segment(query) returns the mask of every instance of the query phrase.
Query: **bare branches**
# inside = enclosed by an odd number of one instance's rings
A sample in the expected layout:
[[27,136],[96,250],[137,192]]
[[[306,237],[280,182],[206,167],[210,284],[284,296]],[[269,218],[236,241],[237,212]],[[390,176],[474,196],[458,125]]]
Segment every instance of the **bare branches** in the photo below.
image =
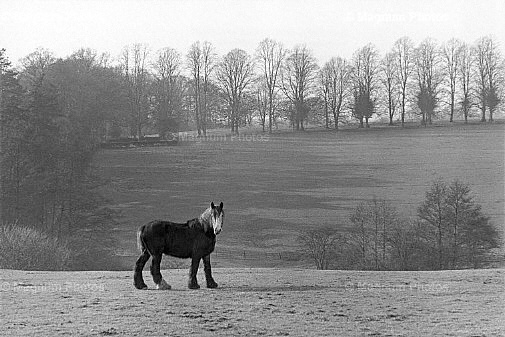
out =
[[368,44],[354,52],[352,63],[352,75],[354,100],[353,109],[352,109],[354,117],[358,119],[360,123],[360,127],[364,127],[363,123],[364,119],[366,123],[366,127],[369,127],[368,121],[375,112],[375,108],[379,81],[379,54],[375,46],[371,44]]
[[268,99],[269,132],[272,133],[272,125],[275,119],[274,99],[279,86],[278,81],[282,67],[283,62],[286,57],[287,51],[281,43],[270,39],[266,39],[261,41],[256,51],[260,66],[263,72],[263,77],[268,97]]
[[142,127],[146,122],[148,110],[147,104],[148,75],[148,71],[147,67],[149,52],[147,45],[135,44],[134,45],[125,47],[121,56],[121,64],[127,87],[130,106],[130,117],[132,121],[130,125],[136,127],[131,129],[131,133],[136,135],[137,139],[142,138]]
[[208,105],[207,98],[209,90],[210,78],[211,74],[215,67],[217,58],[215,53],[214,48],[210,42],[206,41],[201,44],[199,40],[191,45],[190,49],[187,55],[187,64],[194,82],[195,112],[195,118],[197,126],[198,136],[205,135],[206,137],[208,115],[207,117]]
[[450,122],[453,122],[455,109],[455,98],[457,86],[457,78],[460,58],[459,53],[461,49],[461,42],[458,40],[453,38],[442,45],[441,50],[442,61],[441,63],[443,67],[444,79],[449,88],[450,106]]
[[457,72],[458,80],[462,93],[460,104],[463,111],[465,122],[466,124],[468,122],[469,112],[472,105],[473,105],[472,100],[472,93],[474,89],[474,83],[472,80],[473,71],[475,62],[475,59],[473,49],[466,43],[462,43],[459,47],[458,55],[459,59]]
[[386,96],[386,104],[388,111],[389,121],[389,125],[393,125],[393,120],[396,110],[396,108],[399,102],[400,84],[398,81],[398,69],[396,66],[396,55],[392,52],[385,55],[381,62],[381,66],[380,70],[381,74],[381,80]]
[[482,114],[481,121],[486,121],[486,111],[489,107],[489,121],[493,121],[493,114],[501,101],[500,94],[500,89],[502,89],[505,84],[505,79],[503,78],[502,71],[503,62],[496,42],[490,37],[483,37],[476,42],[475,47],[475,63],[477,67],[477,70],[475,75],[478,88],[476,94]]
[[243,95],[247,87],[252,83],[254,74],[254,63],[250,56],[244,51],[240,49],[234,49],[227,54],[219,65],[217,72],[217,78],[226,97],[230,110],[230,123],[232,128],[232,132],[238,133],[238,130],[240,118],[239,114]]
[[443,77],[441,76],[439,64],[440,64],[440,57],[436,42],[431,39],[425,39],[415,50],[415,69],[417,78],[418,90],[416,95],[417,105],[421,112],[422,120],[422,125],[432,124],[432,120],[439,102],[440,86]]
[[282,89],[286,96],[295,106],[295,116],[293,116],[292,121],[296,130],[304,130],[304,120],[307,116],[309,109],[305,102],[306,99],[313,89],[313,87],[317,74],[318,67],[315,59],[310,50],[305,45],[298,45],[291,52],[285,63],[285,71],[282,80],[283,84]]
[[320,71],[320,79],[322,87],[326,96],[325,101],[333,116],[335,129],[338,129],[338,124],[341,118],[341,115],[351,92],[351,68],[347,60],[340,57],[336,57],[327,62]]
[[302,248],[314,262],[317,269],[322,270],[328,269],[331,261],[335,259],[335,255],[337,248],[337,243],[341,237],[333,228],[321,228],[301,232],[298,236],[298,241],[301,245]]
[[404,126],[406,109],[406,105],[408,101],[408,94],[407,90],[408,86],[413,70],[414,65],[413,58],[413,52],[414,46],[412,41],[407,37],[402,37],[396,41],[393,48],[393,52],[395,55],[397,71],[398,82],[400,83],[401,93],[401,121],[402,127]]

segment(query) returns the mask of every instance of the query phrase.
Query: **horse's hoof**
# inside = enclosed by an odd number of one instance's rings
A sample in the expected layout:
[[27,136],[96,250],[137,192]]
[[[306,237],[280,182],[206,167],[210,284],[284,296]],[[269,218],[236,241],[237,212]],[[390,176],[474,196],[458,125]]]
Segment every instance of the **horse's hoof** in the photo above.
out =
[[219,285],[215,282],[210,282],[212,283],[207,283],[207,288],[211,288],[211,289],[219,287],[217,286]]
[[189,289],[198,289],[201,287],[196,283],[190,283],[188,286]]
[[147,290],[148,288],[146,284],[141,284],[139,285],[135,284],[135,287],[140,290]]
[[171,288],[171,287],[163,278],[157,285],[157,289],[160,290],[170,290]]

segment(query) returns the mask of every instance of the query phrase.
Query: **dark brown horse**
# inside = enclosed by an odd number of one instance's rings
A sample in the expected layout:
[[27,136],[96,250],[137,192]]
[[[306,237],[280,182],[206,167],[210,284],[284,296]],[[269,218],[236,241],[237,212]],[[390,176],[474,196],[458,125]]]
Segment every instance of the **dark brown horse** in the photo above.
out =
[[216,235],[220,233],[224,219],[223,203],[216,207],[213,202],[198,218],[190,220],[185,223],[176,223],[158,220],[152,221],[140,227],[137,233],[137,244],[142,254],[136,262],[134,274],[134,284],[137,289],[147,289],[142,276],[142,271],[147,261],[152,257],[151,272],[156,287],[163,290],[172,288],[162,277],[159,269],[163,254],[181,258],[192,258],[188,285],[189,289],[198,289],[197,276],[200,260],[203,259],[207,288],[214,288],[218,286],[212,277],[210,259],[210,255],[214,249],[216,241]]

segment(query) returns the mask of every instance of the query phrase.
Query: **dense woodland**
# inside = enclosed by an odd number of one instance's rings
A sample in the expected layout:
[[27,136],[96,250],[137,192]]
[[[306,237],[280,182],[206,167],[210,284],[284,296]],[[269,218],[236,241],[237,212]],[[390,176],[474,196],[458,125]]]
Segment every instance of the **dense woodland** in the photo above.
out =
[[256,124],[265,132],[273,132],[284,122],[296,130],[304,130],[308,124],[336,129],[354,120],[358,127],[370,127],[370,120],[386,119],[388,123],[402,125],[413,120],[427,126],[436,119],[465,120],[476,117],[483,122],[491,121],[503,105],[505,92],[505,61],[495,40],[490,37],[483,37],[472,43],[452,39],[442,44],[428,38],[416,46],[408,37],[401,37],[382,55],[372,43],[356,50],[351,59],[335,57],[320,65],[304,44],[288,49],[279,42],[269,39],[260,42],[254,55],[237,48],[222,56],[216,55],[214,46],[208,42],[196,42],[183,54],[168,47],[153,53],[147,45],[137,44],[126,46],[121,54],[114,57],[83,48],[64,58],[56,58],[49,50],[38,49],[21,60],[18,67],[12,67],[6,50],[0,48],[0,224],[30,225],[54,240],[69,242],[77,254],[76,265],[80,268],[96,268],[108,254],[102,248],[115,246],[103,233],[114,221],[114,214],[95,190],[102,183],[92,172],[92,160],[100,142],[125,137],[141,139],[146,135],[158,134],[163,140],[180,130],[194,130],[203,138],[211,128],[227,127],[236,135],[242,126]]

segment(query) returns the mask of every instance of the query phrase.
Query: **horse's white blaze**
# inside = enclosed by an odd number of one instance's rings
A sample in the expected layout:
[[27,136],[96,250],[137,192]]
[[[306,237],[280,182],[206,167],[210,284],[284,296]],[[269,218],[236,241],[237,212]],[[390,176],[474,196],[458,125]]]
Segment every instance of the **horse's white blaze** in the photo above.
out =
[[214,232],[216,235],[220,233],[222,229],[223,219],[223,214],[222,212],[216,217],[212,217],[212,225]]
[[217,209],[219,208],[214,207],[212,202],[211,207],[207,208],[201,215],[199,220],[203,223],[205,228],[208,228],[208,226],[211,226],[214,234],[218,235],[221,231],[224,220],[224,212],[222,211],[222,207],[218,212]]

